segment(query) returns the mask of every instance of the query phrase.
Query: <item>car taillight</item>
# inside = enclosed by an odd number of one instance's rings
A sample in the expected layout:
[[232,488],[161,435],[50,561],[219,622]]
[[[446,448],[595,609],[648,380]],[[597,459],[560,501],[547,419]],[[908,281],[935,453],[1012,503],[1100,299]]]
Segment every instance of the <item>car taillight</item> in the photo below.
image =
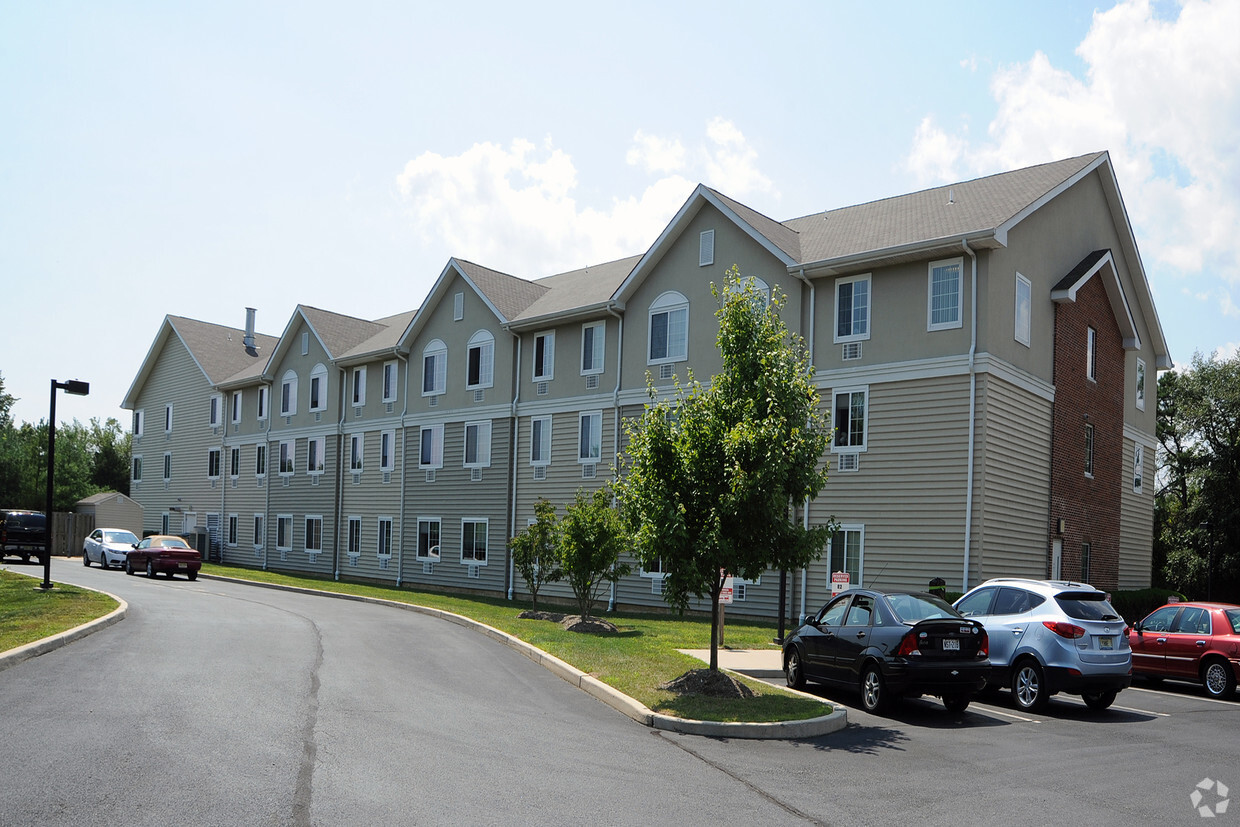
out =
[[1073,624],[1061,621],[1044,621],[1043,625],[1056,634],[1062,637],[1070,639],[1078,639],[1083,637],[1086,633],[1084,629]]
[[980,658],[989,656],[989,645],[988,636],[986,632],[982,630],[980,642],[976,656]]
[[1124,637],[1127,638],[1131,633],[1132,627],[1126,625],[1123,632]]
[[916,632],[910,630],[903,638],[896,652],[896,656],[909,656],[919,654],[918,643],[918,637]]

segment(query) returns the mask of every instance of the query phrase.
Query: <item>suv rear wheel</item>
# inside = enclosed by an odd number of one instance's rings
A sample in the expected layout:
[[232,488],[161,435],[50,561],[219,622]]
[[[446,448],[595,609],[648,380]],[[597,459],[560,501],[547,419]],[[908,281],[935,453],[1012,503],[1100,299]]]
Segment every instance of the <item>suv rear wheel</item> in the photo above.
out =
[[1043,672],[1039,664],[1030,658],[1020,662],[1013,673],[1011,687],[1013,698],[1020,709],[1027,711],[1036,711],[1045,707],[1049,698]]

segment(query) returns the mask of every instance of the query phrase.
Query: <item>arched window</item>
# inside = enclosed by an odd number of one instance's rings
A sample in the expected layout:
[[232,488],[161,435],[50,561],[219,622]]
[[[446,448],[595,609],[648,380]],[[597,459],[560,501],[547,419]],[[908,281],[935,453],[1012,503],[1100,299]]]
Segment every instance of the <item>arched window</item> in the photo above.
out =
[[656,364],[682,361],[687,358],[688,313],[689,305],[688,300],[677,291],[669,291],[660,295],[650,306],[649,323],[648,364]]
[[318,362],[311,371],[310,376],[309,410],[313,412],[325,411],[327,407],[328,389],[328,372],[325,365]]
[[466,386],[467,390],[487,388],[493,386],[494,336],[488,330],[479,330],[470,338],[469,343]]
[[297,413],[297,392],[298,378],[295,371],[289,370],[283,376],[281,382],[280,414],[284,416],[291,416]]
[[446,371],[447,349],[443,341],[439,339],[434,339],[425,346],[423,357],[423,367],[422,396],[429,396],[443,394],[446,388]]

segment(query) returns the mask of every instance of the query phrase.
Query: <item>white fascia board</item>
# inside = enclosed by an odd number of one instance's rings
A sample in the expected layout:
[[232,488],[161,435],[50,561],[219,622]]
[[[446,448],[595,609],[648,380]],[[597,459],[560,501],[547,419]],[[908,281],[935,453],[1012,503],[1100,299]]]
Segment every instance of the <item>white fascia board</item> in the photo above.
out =
[[1051,298],[1055,303],[1075,302],[1079,289],[1093,277],[1100,274],[1117,323],[1124,338],[1124,348],[1128,350],[1140,349],[1141,343],[1128,300],[1121,284],[1111,251],[1109,250],[1098,261],[1069,287],[1052,291]]
[[678,238],[683,226],[697,214],[705,202],[706,187],[699,183],[693,192],[626,278],[613,294],[612,299],[618,301],[624,301],[631,292],[644,279],[647,270],[661,259],[666,250]]
[[437,310],[448,288],[451,278],[454,274],[463,279],[473,292],[480,297],[502,325],[509,323],[490,300],[467,275],[455,257],[449,259],[436,281],[395,346],[392,352],[410,355],[412,348],[412,343],[432,313]]
[[912,254],[922,250],[929,251],[953,248],[961,249],[962,242],[966,242],[974,249],[985,248],[979,243],[989,240],[994,240],[1006,247],[1006,240],[999,241],[994,230],[980,230],[967,233],[914,242],[907,244],[867,251],[855,254],[816,261],[790,267],[788,272],[804,270],[807,278],[814,278],[837,275],[842,272],[862,268],[876,261]]
[[169,314],[165,316],[134,379],[121,404],[122,409],[132,410],[136,404],[136,398],[150,373],[153,369],[159,353],[165,345],[167,338],[175,332]]

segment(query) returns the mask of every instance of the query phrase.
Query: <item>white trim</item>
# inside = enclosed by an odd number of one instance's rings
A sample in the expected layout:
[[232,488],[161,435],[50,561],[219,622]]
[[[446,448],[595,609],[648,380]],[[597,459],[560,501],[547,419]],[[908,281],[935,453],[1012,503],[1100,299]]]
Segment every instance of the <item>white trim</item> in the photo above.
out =
[[[956,257],[929,262],[927,272],[927,332],[961,328],[963,324],[964,309],[963,304],[963,284],[964,280],[963,257]],[[953,266],[957,269],[955,298],[956,312],[955,319],[941,322],[934,322],[934,276],[936,269],[944,270]]]
[[[1018,272],[1015,275],[1014,316],[1014,337],[1017,342],[1027,347],[1031,347],[1032,317],[1032,285],[1030,279]],[[1024,308],[1024,316],[1022,320],[1022,288],[1024,288],[1025,303]]]
[[[434,561],[442,559],[442,518],[438,516],[420,516],[416,518],[415,560]],[[428,546],[426,554],[421,553],[422,524],[433,524],[437,525],[438,543]]]
[[[443,395],[446,391],[447,361],[448,350],[445,343],[439,339],[433,339],[423,348],[422,367],[422,384],[421,396],[425,397]],[[433,373],[431,377],[431,390],[426,390],[427,368],[427,359],[432,359]]]
[[381,370],[381,403],[388,403],[397,401],[399,394],[399,374],[398,361],[390,360],[383,363]]
[[[444,423],[424,425],[419,426],[419,470],[435,470],[443,468],[444,438]],[[427,432],[431,432],[431,461],[427,462],[424,454],[425,436]]]
[[713,265],[715,261],[715,233],[714,229],[710,229],[701,232],[699,238],[699,267]]
[[[290,369],[283,374],[281,382],[280,416],[294,416],[297,412],[298,375],[295,371]],[[286,401],[285,388],[288,388]]]
[[[392,556],[392,548],[395,543],[393,539],[394,531],[394,520],[391,516],[383,515],[379,515],[376,519],[376,555],[379,560],[390,560]],[[387,527],[386,537],[388,548],[386,552],[382,551],[384,535],[383,527],[385,523]]]
[[[463,462],[463,468],[483,468],[490,467],[491,461],[491,442],[492,420],[481,420],[479,421],[468,421],[464,423]],[[476,454],[474,462],[468,461],[469,432],[471,428],[476,430]]]
[[[390,472],[394,471],[396,451],[396,431],[393,429],[387,429],[380,432],[380,443],[379,447],[380,457],[380,472]],[[384,444],[386,440],[389,450],[386,457],[384,455]]]
[[[362,544],[364,535],[363,530],[363,517],[356,515],[348,515],[346,519],[345,551],[348,556],[353,557],[361,556]],[[353,528],[355,524],[357,527],[357,544],[356,551],[353,547]]]
[[1142,358],[1138,357],[1136,360],[1134,393],[1135,407],[1139,410],[1144,411],[1147,392],[1148,375],[1145,362]]
[[[490,557],[489,524],[489,517],[463,517],[461,520],[460,563],[464,565],[479,566],[489,565]],[[480,561],[475,558],[466,558],[464,545],[465,541],[465,527],[466,523],[477,525],[481,524],[485,527],[483,532],[484,542],[483,554],[485,558]],[[476,553],[476,544],[472,553]],[[475,538],[477,533],[475,528]]]
[[[323,549],[323,524],[324,522],[322,514],[306,514],[304,518],[304,524],[305,530],[303,539],[305,551],[309,554],[315,554],[322,553]],[[317,522],[317,536],[318,545],[312,548],[310,545],[311,536],[310,527],[311,522]]]
[[[552,460],[552,438],[553,416],[549,415],[535,416],[530,418],[530,466],[543,467],[550,465]],[[545,458],[535,458],[534,454],[535,436],[535,422],[544,424],[540,438]]]
[[[601,409],[591,411],[580,411],[578,417],[578,434],[577,443],[578,451],[577,462],[581,464],[596,464],[602,461],[602,433],[603,413]],[[582,456],[581,446],[584,427],[584,420],[588,417],[593,418],[597,417],[598,426],[597,430],[598,436],[598,441],[597,445],[598,455]],[[593,437],[595,429],[591,426],[591,437]]]
[[[311,412],[322,412],[327,410],[329,397],[328,368],[322,363],[316,363],[309,373],[310,385],[307,410]],[[319,401],[316,405],[314,400],[316,380],[319,380]]]
[[351,372],[350,381],[349,397],[354,408],[365,407],[366,397],[367,367],[364,365],[353,367]]
[[[291,551],[295,540],[295,528],[292,514],[277,514],[276,549],[279,551]],[[281,545],[279,541],[280,527],[287,520],[288,531],[288,535],[285,539],[287,544]]]
[[[829,595],[831,587],[831,575],[834,568],[833,557],[835,539],[845,532],[851,532],[859,535],[859,548],[857,566],[857,581],[849,586],[858,587],[863,586],[864,580],[865,546],[865,523],[841,523],[829,541],[826,553],[826,578],[825,587]],[[847,549],[842,550],[845,570],[847,570]]]
[[[606,332],[606,320],[599,320],[582,324],[580,355],[580,375],[595,375],[603,373],[605,368]],[[584,366],[586,333],[589,328],[597,331],[591,335],[592,366],[588,369]]]
[[[831,426],[834,432],[831,441],[831,453],[865,453],[868,449],[870,407],[869,402],[869,386],[865,385],[836,387],[831,389]],[[843,445],[838,442],[841,432],[841,425],[837,419],[837,397],[841,395],[849,395],[849,422],[851,422],[852,395],[859,393],[863,395],[862,434],[860,443],[845,442]],[[846,422],[842,432],[850,437]]]
[[[467,390],[486,389],[494,386],[495,337],[492,332],[484,328],[477,331],[471,336],[468,342],[467,352],[465,386]],[[479,368],[477,382],[470,383],[470,364],[472,360],[472,353],[476,348],[479,352]]]
[[[686,360],[689,340],[689,301],[685,296],[677,291],[665,291],[652,302],[647,313],[647,365],[653,365],[678,362]],[[652,355],[654,320],[655,315],[667,315],[666,327],[665,356],[656,356]],[[684,313],[683,348],[673,352],[672,324],[673,314]]]
[[[312,476],[320,476],[326,471],[326,440],[325,436],[309,437],[307,443],[307,473]],[[312,465],[312,458],[317,458],[319,468]],[[317,446],[317,451],[313,450],[311,446]]]
[[231,393],[230,398],[232,409],[230,413],[230,419],[233,424],[240,424],[242,420],[244,398],[244,394],[243,390],[236,390]]
[[[541,332],[534,335],[534,342],[531,351],[531,376],[533,382],[545,382],[554,380],[555,344],[555,332],[551,330]],[[539,339],[543,341],[542,373],[539,372],[538,355],[538,347]]]
[[[871,335],[873,312],[873,285],[871,272],[854,276],[842,277],[835,279],[833,294],[833,306],[832,323],[833,343],[840,343],[869,340]],[[839,334],[840,289],[844,284],[866,283],[865,331],[860,333]],[[855,313],[855,298],[856,292],[854,288],[853,292],[853,307],[850,313],[850,330],[855,328],[856,324]]]

